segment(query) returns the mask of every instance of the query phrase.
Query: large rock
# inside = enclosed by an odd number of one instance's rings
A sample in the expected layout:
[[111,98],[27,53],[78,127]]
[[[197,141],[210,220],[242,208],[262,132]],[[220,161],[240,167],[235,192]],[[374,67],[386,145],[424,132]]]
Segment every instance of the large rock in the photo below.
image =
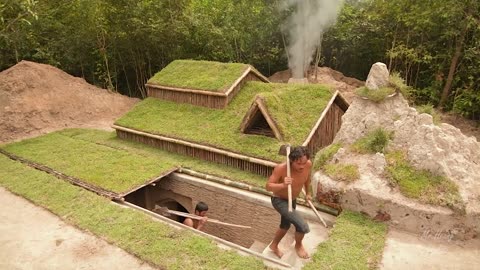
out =
[[373,64],[368,75],[365,85],[368,89],[375,90],[389,85],[389,72],[386,65],[384,63],[378,62],[374,64]]
[[394,139],[390,146],[407,152],[409,161],[417,168],[428,170],[435,174],[445,175],[457,184],[462,198],[466,204],[466,211],[480,213],[480,145],[474,137],[467,137],[458,129],[448,124],[434,125],[431,115],[425,114],[419,114],[415,109],[410,107],[405,99],[400,94],[377,103],[367,100],[356,98],[342,118],[342,126],[333,142],[341,142],[345,145],[351,144],[379,126],[390,131],[394,131]]
[[[427,114],[420,114],[410,106],[400,93],[377,103],[356,97],[342,118],[342,125],[334,140],[335,143],[341,142],[343,146],[334,156],[332,162],[353,164],[358,167],[360,178],[352,183],[338,182],[320,172],[314,173],[313,182],[318,188],[319,197],[333,193],[338,195],[335,202],[341,204],[342,208],[363,212],[373,217],[387,216],[390,224],[398,228],[423,235],[426,231],[434,231],[446,235],[451,239],[469,239],[480,234],[480,145],[474,137],[468,137],[461,133],[459,129],[447,124],[435,125],[431,116]],[[392,149],[400,149],[406,152],[409,162],[418,169],[426,169],[435,174],[445,175],[458,186],[460,195],[465,207],[465,213],[445,207],[424,204],[401,194],[397,188],[391,186],[384,173],[386,162],[385,157],[378,153],[374,155],[352,153],[346,150],[353,143],[378,127],[394,132],[394,138],[387,148]]]

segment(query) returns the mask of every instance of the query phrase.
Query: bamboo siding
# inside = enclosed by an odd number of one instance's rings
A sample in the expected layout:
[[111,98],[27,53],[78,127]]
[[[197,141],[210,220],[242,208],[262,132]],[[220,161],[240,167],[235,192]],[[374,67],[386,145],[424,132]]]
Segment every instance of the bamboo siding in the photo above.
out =
[[170,89],[164,88],[161,86],[153,86],[146,84],[147,89],[148,97],[152,97],[175,102],[180,103],[184,103],[211,108],[217,109],[221,109],[225,108],[227,100],[227,96],[223,93],[219,93],[222,95],[213,95],[209,92],[199,93],[201,91],[195,92],[190,92],[178,91]]
[[214,92],[201,90],[170,87],[160,85],[146,84],[147,92],[148,97],[152,97],[179,103],[184,103],[216,109],[224,109],[228,104],[248,81],[259,81],[268,82],[268,80],[262,76],[256,74],[250,69],[248,69],[226,92]]
[[305,145],[311,153],[315,153],[322,148],[331,144],[333,141],[336,134],[340,128],[342,122],[341,119],[345,112],[337,103],[333,103],[328,109],[318,128],[315,131],[309,142]]
[[208,150],[208,147],[201,148],[176,142],[173,140],[168,141],[162,139],[157,136],[157,138],[145,135],[138,132],[133,132],[126,130],[119,129],[119,127],[114,127],[119,138],[142,143],[167,151],[193,157],[225,165],[267,177],[271,175],[273,169],[276,164],[272,162],[259,160],[254,158],[243,157],[233,153],[223,153],[219,151]]

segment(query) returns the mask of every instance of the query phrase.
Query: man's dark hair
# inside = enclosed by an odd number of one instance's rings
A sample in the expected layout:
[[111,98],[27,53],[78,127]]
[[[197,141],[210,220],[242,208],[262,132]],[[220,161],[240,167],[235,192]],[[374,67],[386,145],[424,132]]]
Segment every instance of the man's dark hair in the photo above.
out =
[[207,204],[203,202],[199,202],[199,204],[198,202],[195,208],[195,211],[201,212],[206,211],[208,211],[208,206]]
[[290,162],[296,161],[306,155],[307,159],[310,159],[310,154],[306,146],[297,146],[292,148],[290,153],[289,156]]

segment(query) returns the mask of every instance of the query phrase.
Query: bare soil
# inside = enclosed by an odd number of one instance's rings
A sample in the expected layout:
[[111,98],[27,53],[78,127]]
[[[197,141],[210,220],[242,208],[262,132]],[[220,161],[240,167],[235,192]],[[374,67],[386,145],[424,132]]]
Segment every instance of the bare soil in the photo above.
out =
[[128,269],[151,270],[155,269],[121,249],[110,244],[88,233],[79,230],[67,224],[51,213],[15,195],[0,187],[0,230],[0,269],[14,269],[18,270],[37,269],[69,269],[73,270],[80,269]]
[[14,66],[0,73],[0,143],[13,141],[71,127],[81,127],[105,129],[109,129],[114,120],[131,109],[133,105],[140,100],[128,97],[99,88],[89,84],[83,79],[72,76],[52,66],[26,61],[22,61]]
[[391,230],[387,236],[386,244],[380,269],[384,270],[389,269],[430,270],[438,269],[453,270],[459,269],[466,270],[472,270],[477,269],[480,264],[480,240],[476,239],[465,241],[453,241],[440,232],[426,232],[419,236],[399,231]]

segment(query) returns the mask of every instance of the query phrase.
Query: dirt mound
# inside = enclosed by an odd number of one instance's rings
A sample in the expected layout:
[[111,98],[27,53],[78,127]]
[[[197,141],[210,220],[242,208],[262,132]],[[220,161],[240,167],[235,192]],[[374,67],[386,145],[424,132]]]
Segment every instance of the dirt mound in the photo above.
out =
[[89,84],[83,79],[72,76],[52,66],[26,61],[22,61],[14,66],[0,73],[0,143],[39,135],[45,133],[69,127],[91,127],[109,129],[114,120],[129,110],[138,100],[107,91]]
[[[308,81],[311,83],[316,83],[329,85],[334,87],[334,89],[340,91],[341,95],[346,98],[348,102],[352,102],[354,95],[354,90],[359,87],[364,86],[364,82],[354,78],[345,76],[340,72],[327,67],[317,67],[316,72],[314,68],[311,68],[308,73]],[[290,70],[278,71],[269,78],[270,81],[280,83],[287,83],[292,74]]]

